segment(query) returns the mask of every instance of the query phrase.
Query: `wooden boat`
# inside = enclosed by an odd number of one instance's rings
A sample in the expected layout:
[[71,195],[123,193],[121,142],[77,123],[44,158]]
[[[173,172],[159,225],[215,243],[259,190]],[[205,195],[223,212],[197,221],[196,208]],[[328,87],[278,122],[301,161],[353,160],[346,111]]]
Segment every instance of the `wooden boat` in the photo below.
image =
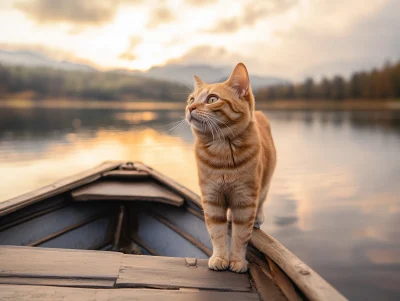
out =
[[314,271],[272,237],[258,229],[254,229],[248,249],[249,270],[248,274],[237,274],[229,271],[217,272],[207,269],[207,259],[211,254],[211,245],[204,221],[199,196],[142,163],[106,162],[99,166],[18,197],[0,203],[0,300],[178,300],[290,300],[337,301],[346,299]]

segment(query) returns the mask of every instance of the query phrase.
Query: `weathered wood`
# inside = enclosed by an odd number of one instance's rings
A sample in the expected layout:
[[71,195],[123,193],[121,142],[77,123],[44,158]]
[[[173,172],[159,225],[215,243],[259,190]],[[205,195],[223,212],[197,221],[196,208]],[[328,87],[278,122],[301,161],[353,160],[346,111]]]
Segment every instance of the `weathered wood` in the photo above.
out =
[[283,294],[273,282],[268,277],[257,264],[250,264],[249,269],[250,267],[250,274],[253,280],[257,290],[261,297],[265,301],[288,301]]
[[307,297],[311,301],[343,301],[347,299],[328,283],[323,278],[310,268],[274,238],[258,229],[254,229],[252,236],[250,241],[252,245],[272,259],[291,279]]
[[81,203],[75,204],[71,204],[66,206],[31,219],[0,232],[0,244],[5,245],[28,245],[37,242],[46,237],[48,237],[56,233],[60,233],[74,225],[77,225],[92,217],[97,215],[105,211],[110,211],[111,207],[107,204],[103,203],[96,206]]
[[94,288],[113,288],[115,280],[108,279],[98,279],[82,278],[78,279],[62,278],[42,278],[20,277],[5,277],[0,279],[0,289],[2,286],[2,284],[34,285],[45,286],[71,287]]
[[13,300],[28,301],[32,300],[49,301],[59,300],[68,301],[116,301],[125,300],[148,301],[158,300],[169,301],[189,301],[196,300],[219,301],[223,300],[236,301],[244,301],[242,300],[254,301],[259,300],[258,295],[254,293],[224,292],[184,290],[169,290],[147,289],[93,289],[77,288],[55,287],[45,287],[25,285],[24,286],[12,285],[0,285],[0,300]]
[[109,227],[113,227],[113,217],[107,216],[102,218],[95,220],[89,223],[59,236],[39,245],[39,247],[54,248],[58,248],[79,249],[88,250],[93,249],[101,245],[106,245],[110,238],[107,231]]
[[136,234],[143,242],[157,252],[160,256],[177,257],[191,257],[203,259],[209,258],[210,257],[192,243],[176,232],[145,212],[138,215],[138,230]]
[[173,224],[173,223],[159,215],[151,211],[150,215],[180,235],[198,248],[206,254],[206,255],[211,256],[212,254],[212,250],[208,247],[203,244],[180,227],[177,226]]
[[147,172],[150,176],[160,182],[174,190],[174,191],[178,193],[187,200],[196,205],[196,206],[201,208],[201,201],[199,196],[195,193],[183,186],[164,175],[153,169],[139,162],[135,162],[134,164],[134,168],[139,171],[143,171]]
[[93,183],[77,189],[71,192],[72,197],[76,201],[101,200],[115,200],[115,199],[127,201],[152,201],[170,204],[170,205],[179,206],[183,205],[184,199],[181,197],[154,182],[138,182],[116,181],[102,181]]
[[[192,237],[199,242],[204,246],[210,250],[212,249],[211,240],[206,227],[204,220],[199,218],[188,211],[189,207],[182,208],[175,208],[162,204],[157,204],[156,206],[152,206],[151,210],[158,213],[158,215],[163,217],[171,223],[183,230]],[[206,251],[206,254],[209,254],[208,251]]]
[[23,210],[17,211],[5,216],[1,217],[0,222],[0,232],[12,227],[25,223],[31,220],[41,216],[58,210],[69,205],[70,205],[65,199],[60,196],[55,198],[49,198],[48,200],[29,206]]
[[[46,284],[46,279],[50,279],[47,285],[53,285],[56,278],[60,279],[61,284],[63,279],[88,279],[93,282],[100,280],[110,280],[110,284],[117,279],[123,254],[121,253],[110,252],[73,250],[65,249],[39,248],[11,246],[0,246],[0,283],[9,283],[11,278],[21,278],[19,283],[30,284],[37,284],[40,278],[41,284]],[[24,278],[27,282],[22,282]]]
[[78,187],[82,185],[90,183],[100,178],[102,173],[117,168],[122,162],[117,161],[109,161],[103,163],[98,166],[88,170],[63,179],[54,183],[22,195],[0,203],[0,216],[13,212],[30,204],[32,204],[53,196]]
[[127,170],[113,170],[104,173],[101,175],[105,178],[120,178],[127,179],[142,180],[150,178],[149,174],[145,171],[139,171],[131,170],[133,171]]
[[207,260],[197,259],[196,268],[188,267],[184,258],[157,257],[138,255],[134,256],[124,255],[119,276],[116,283],[117,287],[134,287],[157,288],[196,288],[217,290],[230,291],[238,291],[251,292],[251,286],[247,274],[237,274],[229,271],[219,272],[213,271],[208,268]]
[[121,205],[120,207],[120,211],[119,213],[115,231],[114,236],[112,251],[117,251],[119,248],[120,239],[121,235],[122,227],[123,222],[125,213],[125,209],[124,205]]
[[190,267],[195,267],[193,268],[197,267],[197,259],[195,258],[185,258],[186,264],[186,265]]
[[297,293],[291,281],[283,271],[267,256],[265,256],[270,268],[270,272],[273,278],[273,279],[280,288],[286,297],[289,301],[302,301],[302,299]]
[[108,212],[104,212],[97,214],[77,223],[71,225],[56,232],[50,234],[38,240],[32,242],[27,245],[29,246],[39,246],[47,242],[63,235],[69,232],[79,228],[99,219],[108,216]]

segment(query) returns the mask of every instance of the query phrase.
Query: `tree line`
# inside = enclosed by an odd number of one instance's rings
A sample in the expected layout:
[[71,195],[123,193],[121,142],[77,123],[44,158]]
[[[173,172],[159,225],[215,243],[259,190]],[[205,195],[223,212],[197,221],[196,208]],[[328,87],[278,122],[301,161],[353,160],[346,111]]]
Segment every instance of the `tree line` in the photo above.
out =
[[167,101],[181,101],[186,99],[185,93],[189,91],[186,86],[139,76],[115,72],[104,72],[90,71],[86,72],[70,71],[41,67],[5,66],[0,64],[0,98],[6,98],[13,94],[30,91],[34,100],[65,98],[73,99],[110,100],[116,100],[139,101],[144,100]]
[[[14,94],[30,91],[34,100],[64,98],[73,99],[141,101],[145,100],[179,102],[184,102],[189,91],[186,86],[164,81],[118,72],[106,72],[90,71],[86,72],[74,71],[68,71],[43,67],[5,66],[0,64],[0,99],[9,97]],[[369,71],[354,72],[348,79],[338,75],[331,78],[324,77],[318,82],[308,77],[304,82],[296,84],[288,83],[261,88],[255,91],[255,96],[258,102],[273,100],[299,100],[312,99],[318,100],[371,99],[382,100],[400,98],[400,61],[394,64],[386,63],[382,68]]]
[[370,100],[400,99],[400,61],[394,64],[387,63],[381,68],[368,71],[355,72],[347,79],[339,75],[330,78],[324,77],[319,82],[315,81],[311,78],[306,78],[303,83],[293,84],[283,84],[271,86],[257,90],[255,94],[257,100],[289,100],[302,99],[329,100],[338,101],[346,99],[366,99]]

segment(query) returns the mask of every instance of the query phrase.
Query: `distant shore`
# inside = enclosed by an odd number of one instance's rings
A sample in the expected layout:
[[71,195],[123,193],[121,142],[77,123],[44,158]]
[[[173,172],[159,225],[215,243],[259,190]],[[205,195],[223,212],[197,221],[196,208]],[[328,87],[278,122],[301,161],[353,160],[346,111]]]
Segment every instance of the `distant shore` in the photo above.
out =
[[400,110],[400,100],[392,99],[387,101],[371,100],[355,100],[333,101],[319,100],[321,101],[313,100],[285,100],[273,101],[261,103],[256,101],[256,108],[262,110],[305,110],[328,111],[360,111],[389,110],[387,111],[396,110]]
[[[185,102],[169,102],[152,100],[130,101],[109,101],[58,99],[50,99],[37,101],[31,99],[9,98],[7,99],[0,99],[0,108],[19,108],[23,109],[38,108],[61,109],[109,109],[132,110],[147,110],[151,111],[162,110],[182,110],[185,106]],[[382,101],[372,100],[368,101],[364,100],[347,100],[335,102],[331,101],[299,100],[278,100],[280,101],[256,102],[256,109],[261,110],[283,110],[292,111],[296,110],[325,111],[400,111],[400,100],[394,100]]]

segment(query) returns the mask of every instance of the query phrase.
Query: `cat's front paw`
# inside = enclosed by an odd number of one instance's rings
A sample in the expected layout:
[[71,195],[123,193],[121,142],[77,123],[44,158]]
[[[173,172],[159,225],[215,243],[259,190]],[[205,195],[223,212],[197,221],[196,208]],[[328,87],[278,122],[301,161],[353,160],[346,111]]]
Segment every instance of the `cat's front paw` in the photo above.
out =
[[247,272],[248,266],[248,262],[245,260],[233,261],[232,259],[229,264],[229,269],[234,272],[239,273],[243,273]]
[[227,269],[229,265],[229,261],[225,258],[220,257],[216,256],[213,256],[209,259],[208,264],[209,268],[213,270],[223,270]]

